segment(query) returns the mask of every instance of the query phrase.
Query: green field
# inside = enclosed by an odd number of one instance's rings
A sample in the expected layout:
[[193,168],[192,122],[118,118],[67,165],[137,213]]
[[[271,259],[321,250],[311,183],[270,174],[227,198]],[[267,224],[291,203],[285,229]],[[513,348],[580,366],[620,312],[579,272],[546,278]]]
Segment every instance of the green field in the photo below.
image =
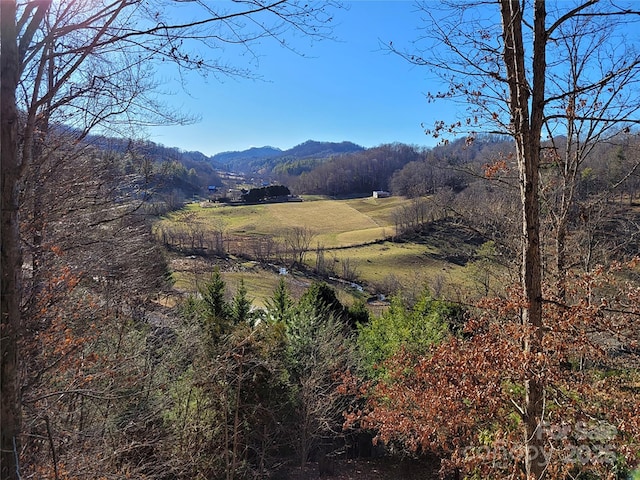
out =
[[[392,212],[397,208],[409,202],[405,199],[392,197],[383,199],[368,198],[347,200],[329,200],[325,199],[310,201],[242,206],[230,206],[214,204],[191,204],[186,207],[186,211],[195,213],[199,221],[222,224],[227,235],[272,235],[278,237],[288,228],[303,227],[310,229],[314,235],[314,246],[318,243],[329,248],[353,245],[371,242],[391,236],[394,231]],[[162,221],[171,223],[180,217],[180,214],[175,214]]]
[[[194,221],[202,225],[224,224],[225,236],[261,236],[268,235],[278,238],[286,228],[303,227],[310,229],[314,235],[306,261],[311,268],[316,265],[316,246],[324,246],[324,260],[335,276],[342,278],[346,265],[355,276],[357,282],[364,285],[369,293],[385,290],[394,285],[417,289],[426,284],[440,293],[450,296],[462,289],[473,288],[472,264],[461,265],[448,261],[441,242],[430,243],[428,236],[419,243],[384,241],[394,235],[393,211],[411,201],[400,197],[377,199],[369,198],[343,200],[321,200],[246,206],[203,206],[196,204],[189,205],[186,211],[191,213]],[[277,272],[264,271],[255,265],[246,266],[222,273],[232,291],[241,277],[257,303],[261,304],[271,293],[278,280]],[[192,290],[195,284],[193,273],[176,272],[176,279],[183,290]],[[161,221],[176,226],[179,212]],[[306,285],[304,278],[293,281],[292,287]]]

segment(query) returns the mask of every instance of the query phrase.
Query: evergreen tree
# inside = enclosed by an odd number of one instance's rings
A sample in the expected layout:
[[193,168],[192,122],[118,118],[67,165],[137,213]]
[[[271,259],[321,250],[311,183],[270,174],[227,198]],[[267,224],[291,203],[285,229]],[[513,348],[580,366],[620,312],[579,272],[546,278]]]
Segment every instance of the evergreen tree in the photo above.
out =
[[363,323],[367,323],[369,318],[367,310],[363,303],[357,303],[350,308],[343,305],[337,297],[336,292],[332,287],[325,282],[314,282],[305,292],[298,302],[297,310],[304,312],[310,315],[317,315],[321,317],[331,315],[338,321],[352,329],[356,329],[358,324]]
[[305,292],[300,299],[298,303],[298,311],[312,315],[316,315],[321,317],[330,314],[339,320],[345,320],[347,316],[347,310],[337,298],[335,290],[325,282],[314,282]]
[[231,318],[234,324],[247,323],[251,318],[252,301],[248,297],[248,292],[243,279],[240,279],[239,285],[233,298],[230,310],[231,310]]
[[285,281],[283,277],[281,277],[276,288],[273,293],[272,297],[266,303],[268,318],[275,322],[286,322],[286,321],[291,313],[293,302]]
[[416,355],[424,355],[432,345],[440,343],[451,331],[456,331],[459,322],[464,313],[461,308],[443,300],[433,298],[426,288],[413,307],[407,307],[399,295],[392,297],[390,308],[379,317],[373,318],[369,324],[359,326],[358,346],[363,368],[366,374],[372,377],[379,377],[385,374],[385,369],[381,367],[384,362],[402,349]]
[[204,330],[212,344],[217,344],[221,337],[229,332],[231,326],[230,323],[231,313],[230,308],[225,298],[226,285],[221,276],[219,269],[215,268],[210,278],[199,291],[201,298],[201,306],[199,309],[200,320]]

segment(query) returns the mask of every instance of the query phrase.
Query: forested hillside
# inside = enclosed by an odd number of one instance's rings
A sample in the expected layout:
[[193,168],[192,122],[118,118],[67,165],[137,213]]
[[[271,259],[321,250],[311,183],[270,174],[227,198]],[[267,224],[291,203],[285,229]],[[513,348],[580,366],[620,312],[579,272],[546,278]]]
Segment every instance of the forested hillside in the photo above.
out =
[[279,176],[280,181],[288,183],[295,193],[322,194],[334,196],[358,193],[370,193],[374,190],[387,190],[390,176],[407,163],[418,159],[422,155],[417,148],[404,145],[397,144],[393,145],[384,145],[354,153],[337,156],[307,172],[303,172],[297,176]]
[[122,195],[130,195],[146,196],[145,208],[157,212],[165,212],[179,208],[187,201],[205,194],[209,185],[222,185],[223,182],[218,172],[211,164],[210,159],[200,152],[186,152],[147,141],[100,136],[88,136],[82,143],[86,149],[91,149],[103,156],[112,156],[115,176],[138,176],[137,184],[122,188]]
[[251,175],[259,174],[265,177],[271,177],[279,173],[287,173],[292,169],[299,173],[322,163],[334,156],[350,152],[360,151],[364,148],[347,141],[339,143],[331,142],[324,142],[309,140],[284,151],[278,148],[270,147],[252,148],[246,151],[234,152],[225,152],[214,155],[211,159],[212,165],[217,165],[226,170]]

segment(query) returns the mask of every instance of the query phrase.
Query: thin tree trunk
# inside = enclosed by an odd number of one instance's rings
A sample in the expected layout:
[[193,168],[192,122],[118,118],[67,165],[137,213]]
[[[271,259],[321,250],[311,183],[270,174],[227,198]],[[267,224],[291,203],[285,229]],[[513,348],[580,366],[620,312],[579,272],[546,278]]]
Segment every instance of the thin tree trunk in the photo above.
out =
[[234,422],[233,433],[233,441],[232,462],[230,474],[231,479],[235,478],[235,476],[238,466],[238,454],[240,438],[240,412],[241,392],[243,371],[244,353],[244,348],[242,348],[242,352],[239,357],[239,371],[238,375],[235,402]]
[[557,280],[556,293],[559,302],[564,303],[566,299],[566,275],[567,255],[565,241],[566,243],[567,225],[566,218],[562,218],[558,223],[556,227],[556,268]]
[[1,367],[0,376],[0,480],[12,480],[18,478],[18,453],[20,449],[21,414],[20,405],[20,384],[18,362],[18,340],[21,321],[20,300],[21,255],[18,214],[18,183],[20,176],[17,133],[18,129],[18,114],[16,102],[16,92],[19,76],[19,59],[17,42],[16,15],[16,1],[2,0],[0,4],[0,79],[0,166],[1,188],[0,194],[1,216],[0,233],[1,267],[1,320],[0,335],[1,339],[0,356]]
[[[536,359],[542,348],[542,268],[540,248],[539,189],[540,137],[542,127],[544,102],[545,48],[546,43],[545,20],[546,13],[544,0],[534,1],[533,85],[531,91],[527,79],[524,61],[525,55],[522,27],[523,21],[521,6],[519,0],[501,0],[504,42],[504,55],[510,94],[510,104],[513,133],[519,169],[522,212],[522,259],[521,282],[526,301],[522,313],[522,322],[530,331],[524,346],[532,359]],[[541,428],[543,412],[544,386],[538,379],[534,362],[527,366],[531,372],[526,382],[526,398],[523,418],[525,426],[524,439],[525,451],[525,466],[527,478],[542,479],[546,470],[546,459],[544,453],[544,440]],[[531,104],[531,116],[528,110]]]

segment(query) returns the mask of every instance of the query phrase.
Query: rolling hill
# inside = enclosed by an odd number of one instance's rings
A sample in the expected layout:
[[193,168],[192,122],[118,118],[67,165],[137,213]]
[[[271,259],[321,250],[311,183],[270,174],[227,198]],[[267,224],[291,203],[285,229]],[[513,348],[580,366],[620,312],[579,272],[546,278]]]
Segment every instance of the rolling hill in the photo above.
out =
[[209,158],[213,165],[224,170],[248,174],[274,170],[278,165],[296,160],[303,160],[312,159],[322,161],[337,155],[362,151],[363,147],[347,141],[337,143],[308,140],[285,151],[271,146],[255,147],[243,151],[221,152]]

